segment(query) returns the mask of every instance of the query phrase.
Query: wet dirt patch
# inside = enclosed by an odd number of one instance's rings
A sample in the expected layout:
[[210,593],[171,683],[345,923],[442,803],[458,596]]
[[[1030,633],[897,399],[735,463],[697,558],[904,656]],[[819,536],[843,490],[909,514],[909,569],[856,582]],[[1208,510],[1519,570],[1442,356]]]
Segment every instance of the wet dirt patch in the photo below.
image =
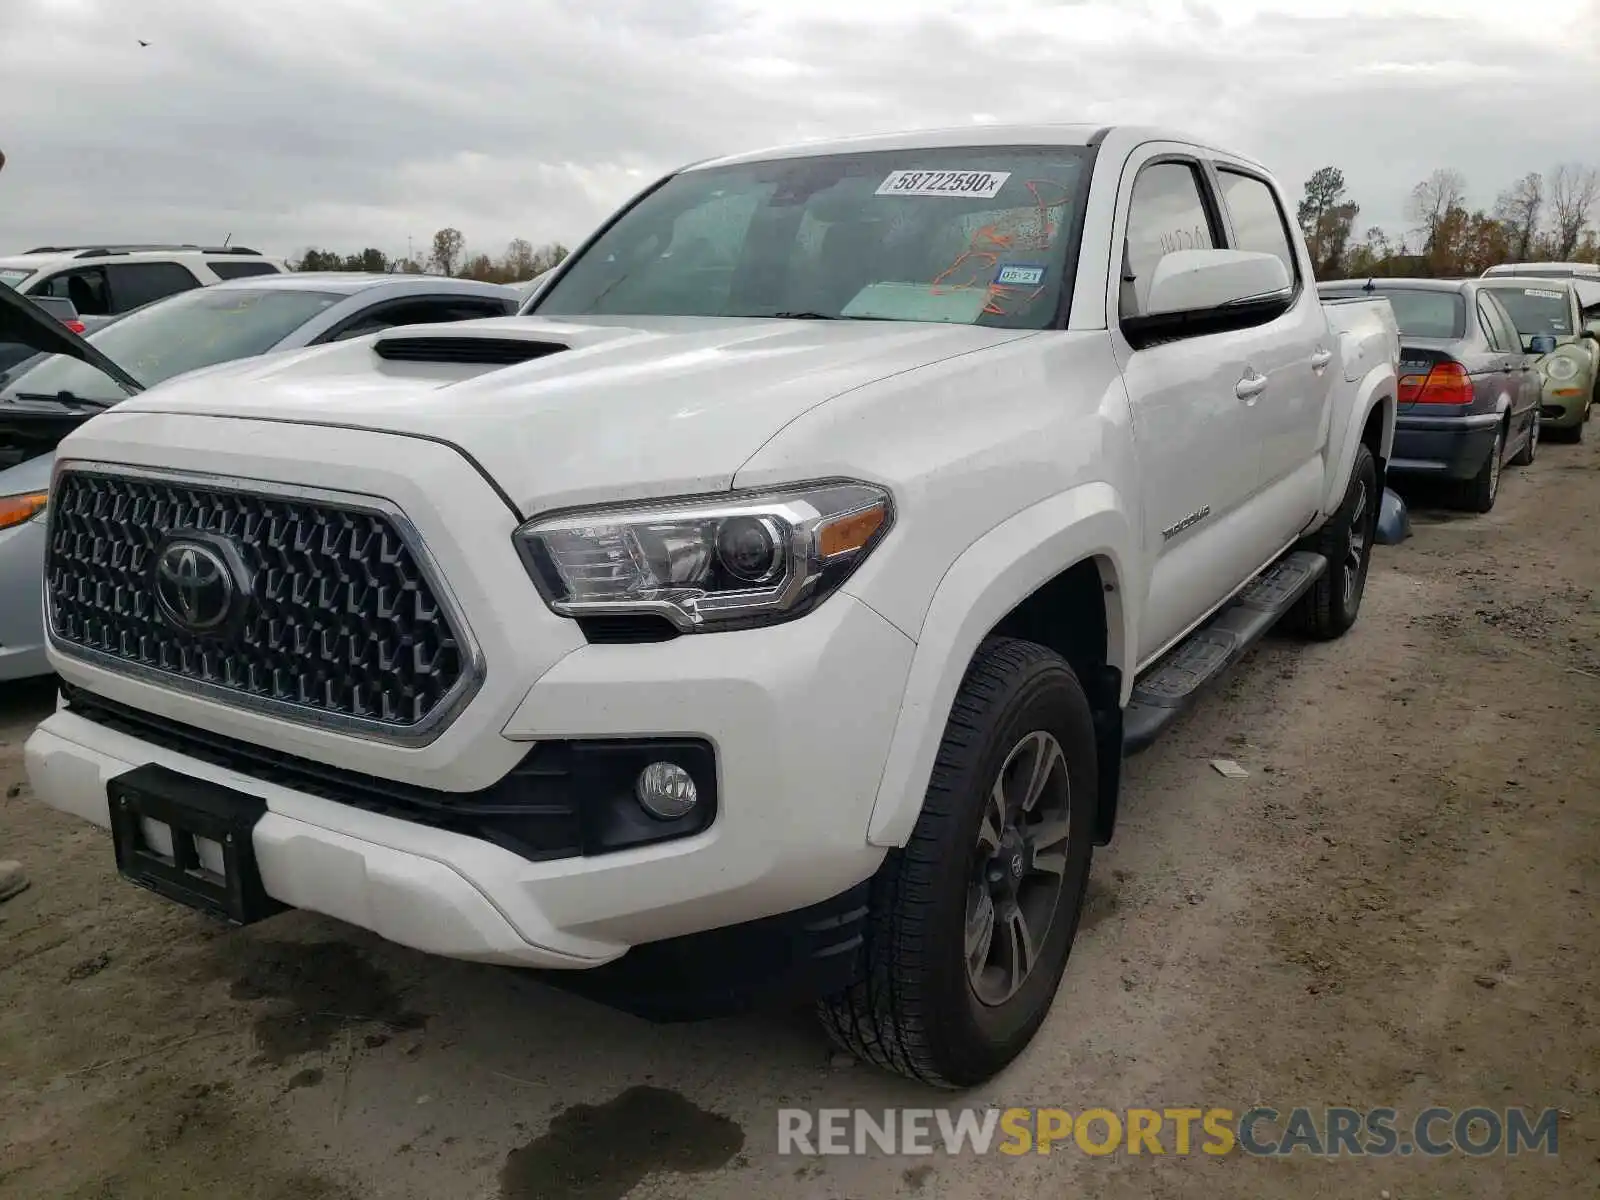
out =
[[555,1115],[546,1133],[508,1155],[500,1176],[501,1200],[621,1200],[650,1174],[701,1174],[727,1166],[745,1145],[742,1127],[726,1117],[700,1109],[675,1091],[636,1085],[601,1105],[574,1105]]
[[291,1162],[276,1161],[276,1140],[259,1137],[258,1117],[240,1106],[227,1080],[192,1082],[176,1072],[148,1070],[129,1086],[83,1111],[84,1123],[47,1143],[30,1145],[0,1168],[0,1194],[68,1200],[164,1200],[192,1196],[223,1196],[239,1200],[357,1200],[357,1194],[342,1183]]
[[218,974],[231,980],[229,991],[232,999],[265,1006],[253,1023],[261,1060],[277,1066],[297,1056],[330,1050],[335,1034],[354,1025],[375,1024],[391,1032],[420,1029],[426,1024],[427,1015],[407,1010],[386,974],[350,944],[336,941],[306,942],[249,941],[230,946],[218,962]]

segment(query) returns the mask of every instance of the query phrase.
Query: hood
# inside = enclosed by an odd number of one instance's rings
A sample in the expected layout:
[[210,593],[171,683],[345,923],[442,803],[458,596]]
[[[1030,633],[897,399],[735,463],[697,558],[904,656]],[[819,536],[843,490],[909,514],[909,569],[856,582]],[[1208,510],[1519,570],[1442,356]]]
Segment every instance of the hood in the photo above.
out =
[[561,319],[513,317],[393,329],[369,338],[222,365],[160,384],[118,410],[244,417],[380,430],[444,441],[462,449],[514,499],[523,513],[574,504],[724,490],[750,455],[807,409],[877,380],[1027,337],[1033,332],[926,323],[669,317]]
[[131,394],[143,391],[142,385],[119,366],[34,303],[6,287],[0,287],[0,344],[20,345],[35,353],[64,354],[93,366],[105,373]]

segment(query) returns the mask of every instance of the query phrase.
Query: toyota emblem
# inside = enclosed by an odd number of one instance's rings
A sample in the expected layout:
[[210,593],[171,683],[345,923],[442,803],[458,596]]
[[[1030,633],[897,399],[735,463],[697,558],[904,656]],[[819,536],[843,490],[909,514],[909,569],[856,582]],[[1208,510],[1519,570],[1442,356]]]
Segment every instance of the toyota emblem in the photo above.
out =
[[178,539],[172,541],[160,552],[155,565],[155,597],[162,613],[177,629],[197,634],[214,631],[226,622],[234,610],[237,588],[233,573],[226,559],[216,550],[198,541]]

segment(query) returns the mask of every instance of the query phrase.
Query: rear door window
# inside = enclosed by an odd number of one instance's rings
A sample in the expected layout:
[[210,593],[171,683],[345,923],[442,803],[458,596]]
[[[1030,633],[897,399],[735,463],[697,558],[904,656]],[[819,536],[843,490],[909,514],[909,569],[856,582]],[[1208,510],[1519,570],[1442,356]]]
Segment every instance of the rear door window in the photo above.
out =
[[107,315],[113,312],[110,292],[104,268],[90,267],[60,272],[50,277],[33,289],[30,294],[52,296],[71,301],[80,316],[93,315]]
[[1283,262],[1292,281],[1299,282],[1299,272],[1288,231],[1287,219],[1271,188],[1258,178],[1225,168],[1219,168],[1218,174],[1223,198],[1234,228],[1236,249],[1276,255]]
[[1498,352],[1511,353],[1520,350],[1520,343],[1509,321],[1491,293],[1485,292],[1480,294],[1478,301],[1479,318],[1491,347]]
[[157,299],[201,286],[199,280],[184,267],[176,263],[152,263],[113,264],[105,268],[109,278],[113,313],[125,312]]

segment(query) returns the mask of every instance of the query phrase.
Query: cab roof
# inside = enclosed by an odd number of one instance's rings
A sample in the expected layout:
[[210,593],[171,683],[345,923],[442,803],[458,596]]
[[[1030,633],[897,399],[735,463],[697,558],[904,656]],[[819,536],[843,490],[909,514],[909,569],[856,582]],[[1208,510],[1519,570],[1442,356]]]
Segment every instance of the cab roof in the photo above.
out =
[[1086,123],[1045,123],[1037,124],[983,124],[894,132],[797,143],[739,153],[695,163],[685,171],[778,159],[882,151],[1023,145],[1075,147],[1099,145],[1114,133],[1131,145],[1152,141],[1170,141],[1194,145],[1241,161],[1254,162],[1250,157],[1214,144],[1208,139],[1169,128],[1131,125],[1121,126]]

